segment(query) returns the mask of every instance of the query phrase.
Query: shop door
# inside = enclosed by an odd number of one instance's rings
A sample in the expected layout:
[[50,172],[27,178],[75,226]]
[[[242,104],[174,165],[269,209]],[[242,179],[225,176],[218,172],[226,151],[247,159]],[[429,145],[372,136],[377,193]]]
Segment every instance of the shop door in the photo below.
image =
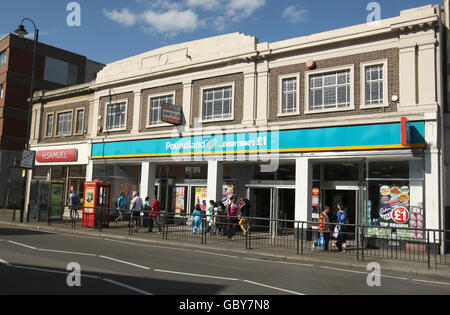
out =
[[51,183],[50,192],[50,204],[49,219],[62,219],[63,214],[64,210],[64,183],[54,182]]
[[[329,216],[331,222],[337,222],[337,216],[338,210],[337,205],[339,202],[342,206],[347,208],[347,213],[349,224],[355,224],[355,222],[358,222],[359,204],[359,190],[354,189],[353,187],[346,189],[341,188],[337,189],[324,189],[322,204],[324,208],[326,205],[330,206],[331,212]],[[354,233],[354,228],[352,227],[348,229],[348,233]]]
[[251,203],[250,216],[254,218],[260,218],[252,220],[252,227],[253,231],[270,232],[270,234],[272,229],[269,218],[270,220],[273,210],[272,211],[273,206],[272,197],[273,192],[271,188],[249,188],[249,199]]
[[277,227],[277,234],[280,235],[288,234],[292,233],[294,227],[294,223],[289,221],[295,221],[295,189],[280,189],[276,188],[277,202],[277,207],[278,211],[276,212],[277,216],[273,219],[283,220],[278,222]]
[[278,220],[294,220],[295,216],[295,189],[279,188],[272,187],[270,188],[250,188],[249,196],[250,194],[251,207],[250,216],[260,218],[260,219],[253,220],[253,227],[262,231],[263,230],[268,233],[273,237],[277,235],[281,235],[292,232],[294,226],[293,222],[277,221]]

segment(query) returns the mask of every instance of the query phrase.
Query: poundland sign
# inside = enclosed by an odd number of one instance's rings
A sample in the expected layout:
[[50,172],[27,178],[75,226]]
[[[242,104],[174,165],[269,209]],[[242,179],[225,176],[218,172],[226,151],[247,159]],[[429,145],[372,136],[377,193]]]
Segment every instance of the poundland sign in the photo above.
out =
[[[366,125],[320,128],[288,130],[269,130],[259,132],[222,134],[167,138],[95,143],[92,146],[92,159],[150,157],[159,157],[166,156],[171,157],[180,156],[242,154],[287,153],[325,151],[400,149],[405,148],[401,143],[400,123]],[[410,134],[411,142],[406,148],[425,148],[425,122],[410,122]]]

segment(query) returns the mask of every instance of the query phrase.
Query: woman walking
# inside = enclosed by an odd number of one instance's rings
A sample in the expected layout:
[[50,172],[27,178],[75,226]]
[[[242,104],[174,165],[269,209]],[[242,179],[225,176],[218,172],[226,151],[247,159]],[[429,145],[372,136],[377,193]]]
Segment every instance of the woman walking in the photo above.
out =
[[237,196],[233,196],[231,200],[231,204],[227,208],[227,214],[229,223],[228,232],[228,239],[235,240],[234,237],[235,231],[236,233],[236,228],[239,223],[239,220],[237,216],[238,214]]
[[200,227],[201,232],[203,233],[203,228],[202,221],[204,213],[203,212],[200,205],[198,204],[197,204],[193,212],[194,219],[193,224],[193,234],[195,234],[197,233],[197,229]]

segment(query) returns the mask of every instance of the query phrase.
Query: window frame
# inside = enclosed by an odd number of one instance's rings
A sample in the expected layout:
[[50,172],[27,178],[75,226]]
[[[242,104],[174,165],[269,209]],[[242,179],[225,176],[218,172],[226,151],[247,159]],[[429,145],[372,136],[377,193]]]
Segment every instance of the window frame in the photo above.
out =
[[[56,125],[54,133],[54,137],[68,137],[73,135],[73,109],[69,110],[63,110],[56,112],[54,117],[56,117]],[[70,129],[70,133],[68,134],[58,134],[59,119],[59,115],[61,114],[65,114],[67,113],[71,113],[71,118],[70,122],[71,124]],[[55,121],[55,118],[54,119]]]
[[[127,131],[128,105],[128,99],[122,99],[110,103],[110,102],[105,103],[104,114],[104,132]],[[121,104],[121,103],[125,103],[124,123],[124,127],[123,127],[108,129],[108,118],[107,114],[108,106],[112,105]]]
[[[86,111],[84,107],[78,107],[80,108],[75,108],[75,116],[74,123],[75,121],[74,128],[74,135],[82,135],[84,134],[85,120],[85,115]],[[78,118],[78,114],[81,110],[83,113],[82,125],[81,132],[78,132],[78,122],[79,122]]]
[[[387,107],[389,106],[389,89],[388,91],[389,86],[388,84],[389,74],[388,67],[389,63],[387,57],[386,59],[376,60],[374,61],[364,62],[360,64],[361,71],[360,82],[361,90],[360,95],[361,93],[361,98],[360,109],[365,109]],[[377,65],[383,65],[383,102],[380,104],[370,104],[366,105],[365,100],[366,102],[366,88],[365,90],[366,84],[365,73],[366,67],[375,66]]]
[[[234,121],[235,119],[235,111],[234,111],[236,92],[235,85],[235,81],[231,82],[228,82],[205,86],[200,87],[200,95],[199,118],[199,122],[202,123],[218,122],[227,121]],[[211,90],[223,88],[227,88],[225,87],[231,87],[232,94],[230,107],[231,109],[230,117],[222,118],[220,118],[204,119],[203,115],[204,95],[204,91],[207,90]]]
[[[291,73],[293,74],[280,75],[278,79],[278,107],[277,116],[280,117],[291,116],[300,115],[300,73]],[[297,85],[296,94],[296,110],[292,112],[286,112],[284,113],[282,112],[283,108],[283,81],[288,79],[292,79],[295,78],[297,82],[296,85]]]
[[172,96],[175,104],[176,100],[176,91],[172,90],[174,91],[169,91],[155,94],[151,94],[147,96],[147,105],[148,103],[147,112],[146,123],[145,128],[165,127],[172,126],[174,125],[161,121],[160,123],[156,124],[152,124],[151,121],[151,102],[152,98],[160,98],[168,96]]
[[[316,70],[305,71],[305,98],[304,96],[305,103],[304,110],[304,114],[315,114],[322,113],[335,112],[350,111],[355,110],[355,91],[354,68],[355,68],[354,63],[350,65],[346,65],[342,66]],[[337,108],[314,110],[310,110],[309,98],[310,94],[309,81],[311,75],[317,75],[337,72],[341,71],[349,71],[350,77],[350,106],[343,108]]]
[[[8,55],[7,50],[8,49],[4,49],[6,50],[0,51],[0,68],[1,67],[7,64]],[[1,64],[1,58],[2,58],[1,56],[4,55],[4,62],[5,63]]]
[[[53,112],[48,112],[47,114],[46,112],[45,127],[44,138],[51,138],[54,136],[55,132],[55,113]],[[52,123],[51,134],[49,135],[48,133],[49,129],[48,128],[49,116],[52,116]]]

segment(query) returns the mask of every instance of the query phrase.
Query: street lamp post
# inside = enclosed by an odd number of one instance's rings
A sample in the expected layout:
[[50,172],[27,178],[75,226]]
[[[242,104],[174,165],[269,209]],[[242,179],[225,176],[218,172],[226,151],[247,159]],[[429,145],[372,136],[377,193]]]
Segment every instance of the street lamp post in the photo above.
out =
[[[35,85],[35,79],[36,65],[38,45],[39,30],[38,30],[34,21],[28,18],[24,18],[18,28],[15,32],[18,35],[23,38],[28,33],[23,25],[24,21],[28,21],[32,23],[34,27],[35,31],[34,40],[34,50],[33,61],[31,82],[30,93],[30,98],[28,111],[27,126],[27,130],[25,144],[25,150],[29,150],[29,146],[31,123],[31,117],[33,101],[33,96]],[[25,206],[25,199],[26,187],[28,180],[28,172],[26,169],[24,178],[23,199],[23,206],[21,210],[20,217],[20,222],[24,222],[23,221]]]

